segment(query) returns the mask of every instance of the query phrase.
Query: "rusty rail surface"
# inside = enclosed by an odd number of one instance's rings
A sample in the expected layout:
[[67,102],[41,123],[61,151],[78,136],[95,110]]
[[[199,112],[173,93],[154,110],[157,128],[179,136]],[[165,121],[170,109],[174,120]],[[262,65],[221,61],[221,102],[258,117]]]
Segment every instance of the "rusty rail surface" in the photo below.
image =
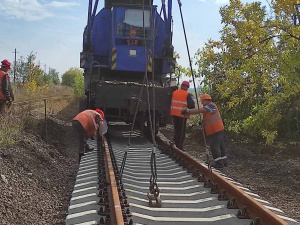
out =
[[247,217],[255,221],[259,220],[259,224],[264,225],[289,225],[285,221],[272,212],[246,193],[217,173],[208,169],[208,167],[203,165],[187,153],[182,151],[175,146],[157,136],[157,143],[162,147],[166,149],[171,149],[174,154],[178,157],[184,161],[189,164],[189,167],[193,167],[193,169],[197,170],[204,175],[205,179],[210,181],[215,191],[217,188],[217,194],[223,193],[220,191],[225,191],[228,199],[235,199],[236,207],[240,209],[241,214],[241,218]]
[[104,153],[105,159],[104,159],[106,171],[106,176],[108,184],[107,186],[108,188],[109,203],[110,211],[111,224],[122,225],[124,225],[123,217],[122,212],[116,181],[111,158],[110,155],[108,144],[106,138],[103,138]]

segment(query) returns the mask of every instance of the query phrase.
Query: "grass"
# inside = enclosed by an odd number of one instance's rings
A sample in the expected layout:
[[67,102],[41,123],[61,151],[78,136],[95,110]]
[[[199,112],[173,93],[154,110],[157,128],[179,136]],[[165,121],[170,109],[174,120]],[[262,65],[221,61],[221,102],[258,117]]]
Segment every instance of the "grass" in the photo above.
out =
[[72,88],[65,87],[59,86],[51,86],[49,90],[35,93],[28,93],[20,86],[13,86],[15,100],[9,109],[6,108],[5,112],[0,116],[0,148],[9,147],[15,145],[18,141],[22,133],[27,129],[31,129],[35,127],[35,119],[40,119],[44,118],[44,100],[46,97],[47,107],[47,115],[51,114],[55,114],[63,109],[75,98],[73,92]]

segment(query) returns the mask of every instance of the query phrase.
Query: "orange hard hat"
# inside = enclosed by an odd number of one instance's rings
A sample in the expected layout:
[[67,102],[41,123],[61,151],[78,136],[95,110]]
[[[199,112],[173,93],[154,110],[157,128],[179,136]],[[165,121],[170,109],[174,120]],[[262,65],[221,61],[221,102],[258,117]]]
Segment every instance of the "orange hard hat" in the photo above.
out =
[[103,111],[102,111],[99,109],[94,110],[99,113],[101,116],[104,121],[104,115]]
[[1,62],[2,64],[2,66],[8,66],[8,69],[10,69],[11,63],[6,59]]
[[212,100],[211,96],[208,94],[203,94],[201,97],[201,102],[204,100]]

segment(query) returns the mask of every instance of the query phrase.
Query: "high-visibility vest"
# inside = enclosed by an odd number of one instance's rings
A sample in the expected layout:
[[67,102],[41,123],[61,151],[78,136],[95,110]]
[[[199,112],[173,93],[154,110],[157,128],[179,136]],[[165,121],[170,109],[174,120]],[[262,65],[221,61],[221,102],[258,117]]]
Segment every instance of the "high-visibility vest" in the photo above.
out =
[[138,44],[138,40],[127,40],[127,45],[132,45],[137,46]]
[[224,125],[218,109],[215,103],[212,102],[211,104],[213,104],[216,108],[216,112],[213,114],[212,114],[209,112],[204,112],[203,115],[203,124],[206,136],[208,136],[216,133],[220,131],[224,130]]
[[6,101],[7,100],[3,92],[2,87],[2,80],[3,78],[7,73],[0,69],[0,100],[2,100]]
[[86,133],[87,138],[89,138],[93,136],[97,130],[99,126],[100,125],[96,123],[96,119],[95,119],[97,115],[101,117],[101,115],[97,112],[93,110],[85,110],[78,114],[73,120],[76,120],[80,122],[84,129]]
[[181,110],[185,107],[187,107],[187,97],[189,93],[186,91],[182,89],[180,89],[178,90],[173,92],[172,97],[171,106],[170,115],[175,116],[189,118],[188,114],[187,116],[186,114],[185,116],[181,114]]

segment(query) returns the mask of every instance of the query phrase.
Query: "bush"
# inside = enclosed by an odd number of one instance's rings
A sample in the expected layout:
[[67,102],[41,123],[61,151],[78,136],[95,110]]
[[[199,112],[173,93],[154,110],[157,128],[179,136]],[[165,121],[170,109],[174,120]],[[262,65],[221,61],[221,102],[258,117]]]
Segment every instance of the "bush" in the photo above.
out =
[[67,86],[73,87],[73,86],[75,82],[75,78],[78,77],[82,77],[83,75],[83,73],[81,69],[75,68],[70,68],[69,70],[62,75],[62,85]]
[[74,92],[74,95],[77,97],[82,97],[84,94],[84,81],[83,76],[76,76],[74,80],[73,88]]

